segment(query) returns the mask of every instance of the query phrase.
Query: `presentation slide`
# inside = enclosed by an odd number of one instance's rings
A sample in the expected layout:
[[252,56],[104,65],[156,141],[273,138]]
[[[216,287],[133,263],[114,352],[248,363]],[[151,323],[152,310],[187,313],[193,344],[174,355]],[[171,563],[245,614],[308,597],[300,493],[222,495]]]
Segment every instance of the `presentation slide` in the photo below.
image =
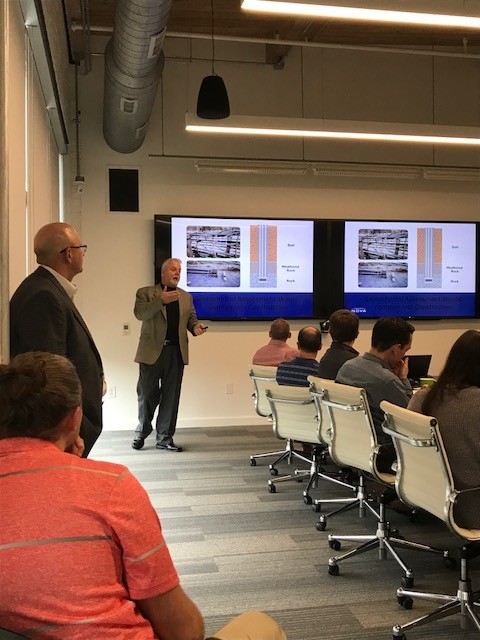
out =
[[374,317],[392,315],[411,317],[471,317],[475,316],[476,228],[475,223],[346,221],[345,226],[344,284],[345,306],[361,317]]
[[197,315],[201,318],[239,318],[312,317],[313,310],[313,221],[296,220],[196,218],[171,217],[172,254],[182,260],[182,277],[180,286],[193,295]]

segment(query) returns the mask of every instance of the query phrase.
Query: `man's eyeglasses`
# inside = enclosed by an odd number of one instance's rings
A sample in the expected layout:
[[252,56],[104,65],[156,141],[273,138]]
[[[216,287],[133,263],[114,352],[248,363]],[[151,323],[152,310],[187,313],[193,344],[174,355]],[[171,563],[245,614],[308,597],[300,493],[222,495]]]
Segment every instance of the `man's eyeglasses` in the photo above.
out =
[[65,252],[69,249],[82,249],[84,254],[87,250],[87,245],[85,244],[79,244],[81,245],[77,245],[69,246],[64,249],[60,251],[60,253],[64,253]]

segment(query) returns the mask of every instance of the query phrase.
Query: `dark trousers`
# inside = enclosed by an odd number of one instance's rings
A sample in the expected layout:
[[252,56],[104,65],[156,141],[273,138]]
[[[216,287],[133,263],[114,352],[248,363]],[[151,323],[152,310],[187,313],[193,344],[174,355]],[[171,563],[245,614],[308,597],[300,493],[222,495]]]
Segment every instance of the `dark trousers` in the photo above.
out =
[[175,432],[184,366],[180,350],[177,345],[170,344],[164,346],[159,357],[155,363],[151,365],[140,363],[139,368],[139,378],[137,386],[138,406],[138,413],[139,423],[135,431],[135,437],[146,438],[152,431],[152,421],[157,405],[159,409],[156,423],[157,439],[157,444],[164,444],[171,443]]

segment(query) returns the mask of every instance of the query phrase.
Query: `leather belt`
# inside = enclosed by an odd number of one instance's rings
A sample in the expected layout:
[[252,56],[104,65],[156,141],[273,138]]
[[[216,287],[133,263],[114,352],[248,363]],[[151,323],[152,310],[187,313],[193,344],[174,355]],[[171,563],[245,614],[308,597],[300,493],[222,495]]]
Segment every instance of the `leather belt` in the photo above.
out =
[[175,345],[179,344],[170,340],[164,340],[164,341],[163,345],[166,346],[171,345]]

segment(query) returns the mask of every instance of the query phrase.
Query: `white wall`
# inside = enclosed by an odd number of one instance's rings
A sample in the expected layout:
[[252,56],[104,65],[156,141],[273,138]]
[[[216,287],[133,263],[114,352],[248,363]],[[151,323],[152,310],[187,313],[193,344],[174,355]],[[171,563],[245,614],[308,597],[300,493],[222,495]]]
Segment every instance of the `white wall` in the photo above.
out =
[[[132,316],[136,288],[153,283],[153,217],[155,213],[196,215],[403,219],[478,219],[480,194],[477,183],[331,178],[308,176],[250,176],[195,173],[193,157],[224,157],[316,160],[480,166],[479,151],[437,150],[427,147],[340,143],[319,144],[280,140],[233,140],[196,137],[183,131],[185,110],[194,111],[201,78],[210,73],[209,63],[195,58],[208,58],[210,50],[206,43],[192,42],[192,61],[188,41],[166,41],[167,63],[145,144],[138,152],[125,156],[108,149],[102,134],[103,58],[95,56],[93,72],[81,80],[81,161],[87,187],[80,203],[82,239],[89,244],[84,273],[75,280],[81,289],[77,301],[102,353],[108,383],[116,388],[116,399],[104,399],[105,429],[127,429],[135,427],[137,366],[133,361],[141,324]],[[339,51],[304,50],[303,61],[303,116],[354,119],[429,122],[435,111],[437,123],[480,125],[478,107],[480,93],[477,66],[468,61],[447,60]],[[256,423],[247,372],[252,353],[267,340],[268,322],[209,322],[208,334],[190,340],[190,363],[185,372],[178,426],[238,425]],[[292,49],[284,71],[276,71],[263,63],[264,47],[240,47],[231,43],[215,47],[221,62],[215,66],[227,85],[233,113],[302,116],[301,51]],[[106,166],[141,167],[141,214],[106,214]],[[438,372],[453,341],[468,327],[480,328],[478,322],[417,322],[413,353],[433,353],[431,372]],[[368,349],[372,322],[362,321],[358,350]],[[132,327],[129,336],[121,333],[125,321]],[[295,334],[306,322],[291,323]],[[225,394],[225,385],[233,383],[233,395]]]

